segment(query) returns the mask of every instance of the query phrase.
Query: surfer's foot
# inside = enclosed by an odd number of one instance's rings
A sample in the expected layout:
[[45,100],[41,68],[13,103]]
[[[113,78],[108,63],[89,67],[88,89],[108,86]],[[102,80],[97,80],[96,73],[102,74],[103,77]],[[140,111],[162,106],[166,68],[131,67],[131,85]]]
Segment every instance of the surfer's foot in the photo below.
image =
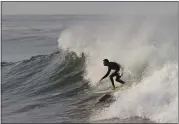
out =
[[125,82],[121,80],[115,80],[122,84],[125,84]]

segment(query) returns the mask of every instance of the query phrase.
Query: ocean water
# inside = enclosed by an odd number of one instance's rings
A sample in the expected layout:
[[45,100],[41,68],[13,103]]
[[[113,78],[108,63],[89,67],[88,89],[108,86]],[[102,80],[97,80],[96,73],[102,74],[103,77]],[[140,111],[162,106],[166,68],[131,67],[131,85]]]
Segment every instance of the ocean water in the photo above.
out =
[[[2,70],[2,121],[7,123],[14,122],[20,123],[27,122],[31,123],[46,122],[91,122],[140,123],[178,123],[178,15],[159,15],[155,16],[151,15],[131,15],[109,16],[91,16],[59,15],[12,15],[10,16],[2,16],[2,60],[1,64]],[[93,89],[111,86],[109,78],[106,78],[100,86],[98,82],[107,70],[102,64],[104,58],[120,63],[123,67],[123,79],[129,87],[123,90],[119,90],[113,94],[114,99],[113,101],[96,104],[104,94],[95,94]],[[116,86],[120,84],[115,82]]]

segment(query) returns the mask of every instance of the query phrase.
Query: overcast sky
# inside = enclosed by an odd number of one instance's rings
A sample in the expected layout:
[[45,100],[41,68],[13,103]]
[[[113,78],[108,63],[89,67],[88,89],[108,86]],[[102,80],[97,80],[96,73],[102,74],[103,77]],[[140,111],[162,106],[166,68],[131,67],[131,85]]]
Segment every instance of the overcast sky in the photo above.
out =
[[4,15],[11,14],[9,15],[16,14],[73,14],[78,15],[83,14],[81,15],[86,15],[91,14],[89,15],[100,14],[114,15],[123,14],[178,14],[178,2],[2,2],[2,14]]

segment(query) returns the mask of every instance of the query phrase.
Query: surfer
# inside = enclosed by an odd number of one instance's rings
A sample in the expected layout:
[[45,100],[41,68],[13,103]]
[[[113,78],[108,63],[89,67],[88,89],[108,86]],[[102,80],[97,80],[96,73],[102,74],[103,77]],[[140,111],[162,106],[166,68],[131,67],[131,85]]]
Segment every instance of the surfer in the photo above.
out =
[[109,75],[111,70],[115,70],[115,72],[114,72],[109,76],[114,89],[115,89],[115,87],[113,77],[116,76],[116,81],[121,83],[122,84],[126,83],[120,79],[122,75],[123,74],[119,75],[118,72],[119,72],[121,67],[120,64],[119,64],[115,62],[109,62],[109,60],[108,59],[104,59],[103,62],[104,66],[107,66],[108,67],[108,71],[107,72],[102,78],[100,81],[101,81]]

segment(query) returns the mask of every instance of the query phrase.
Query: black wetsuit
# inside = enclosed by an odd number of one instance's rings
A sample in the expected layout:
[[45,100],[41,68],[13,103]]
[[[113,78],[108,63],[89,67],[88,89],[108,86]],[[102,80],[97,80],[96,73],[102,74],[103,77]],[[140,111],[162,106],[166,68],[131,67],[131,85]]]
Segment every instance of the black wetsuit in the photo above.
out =
[[116,76],[116,81],[121,83],[124,84],[125,82],[120,79],[122,75],[119,75],[118,72],[119,72],[121,67],[118,63],[114,62],[109,62],[108,66],[107,64],[108,67],[108,71],[107,72],[101,80],[105,78],[109,75],[111,70],[115,70],[115,72],[114,72],[110,75],[110,79],[112,83],[114,90],[115,88],[113,77]]

